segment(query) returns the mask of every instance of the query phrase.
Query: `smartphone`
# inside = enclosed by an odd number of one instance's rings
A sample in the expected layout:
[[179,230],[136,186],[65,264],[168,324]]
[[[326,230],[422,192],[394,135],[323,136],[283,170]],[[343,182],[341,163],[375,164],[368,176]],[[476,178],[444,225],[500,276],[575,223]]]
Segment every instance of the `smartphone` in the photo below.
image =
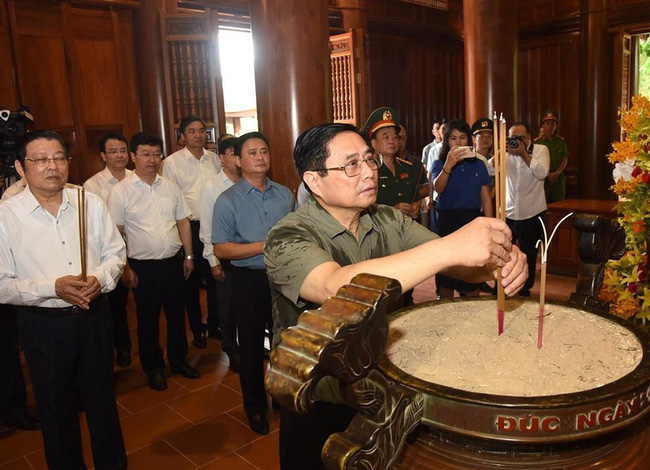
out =
[[476,156],[476,152],[474,147],[472,146],[460,146],[459,149],[463,149],[464,150],[463,159],[471,158],[475,158]]

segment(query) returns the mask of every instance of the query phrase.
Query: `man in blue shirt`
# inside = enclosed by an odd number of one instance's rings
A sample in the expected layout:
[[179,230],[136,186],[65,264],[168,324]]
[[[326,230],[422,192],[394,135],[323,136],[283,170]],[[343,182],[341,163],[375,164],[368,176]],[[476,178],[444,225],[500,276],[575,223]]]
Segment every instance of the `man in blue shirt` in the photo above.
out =
[[232,307],[236,313],[240,350],[240,381],[245,408],[251,429],[259,434],[267,434],[269,430],[266,414],[267,402],[264,384],[264,329],[272,330],[271,295],[263,255],[263,248],[268,233],[273,226],[292,210],[292,195],[289,189],[270,180],[267,176],[270,166],[270,155],[268,139],[260,132],[251,132],[239,137],[234,147],[236,162],[242,171],[242,177],[236,184],[222,193],[217,200],[214,208],[212,238],[215,254],[218,258],[231,260],[233,267],[233,278]]

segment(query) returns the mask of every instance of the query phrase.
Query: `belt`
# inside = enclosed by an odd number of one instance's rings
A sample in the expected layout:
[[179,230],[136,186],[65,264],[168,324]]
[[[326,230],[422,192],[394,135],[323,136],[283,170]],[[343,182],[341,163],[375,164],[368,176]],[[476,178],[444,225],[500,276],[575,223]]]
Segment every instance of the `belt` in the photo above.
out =
[[139,263],[152,264],[168,264],[178,260],[179,258],[182,259],[183,255],[180,249],[174,256],[168,258],[162,259],[144,259],[144,260],[129,258],[129,262],[131,261],[135,261]]
[[[25,306],[20,308],[28,312],[52,317],[59,316],[67,316],[80,317],[85,315],[89,310],[83,309],[77,305],[63,308],[49,307]],[[100,296],[90,302],[90,309],[95,308],[106,301],[105,295],[100,293]]]

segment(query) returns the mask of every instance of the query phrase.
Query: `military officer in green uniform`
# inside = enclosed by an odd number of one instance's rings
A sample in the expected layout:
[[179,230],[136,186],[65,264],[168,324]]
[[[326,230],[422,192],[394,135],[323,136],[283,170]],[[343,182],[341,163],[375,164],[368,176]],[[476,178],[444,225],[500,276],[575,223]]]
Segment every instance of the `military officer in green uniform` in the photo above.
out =
[[392,206],[404,214],[416,220],[420,218],[420,200],[427,196],[429,192],[428,181],[426,173],[421,162],[416,159],[412,160],[399,157],[400,140],[399,131],[400,120],[397,112],[389,107],[381,107],[372,112],[368,118],[364,127],[364,134],[368,136],[373,149],[383,162],[378,172],[379,180],[377,203]]
[[551,110],[547,110],[542,117],[542,126],[543,134],[538,137],[535,141],[536,144],[542,144],[548,147],[550,155],[550,169],[547,177],[545,181],[545,191],[547,204],[558,201],[564,200],[566,191],[564,170],[568,162],[569,152],[566,142],[564,138],[555,134],[557,128],[558,118],[556,113]]

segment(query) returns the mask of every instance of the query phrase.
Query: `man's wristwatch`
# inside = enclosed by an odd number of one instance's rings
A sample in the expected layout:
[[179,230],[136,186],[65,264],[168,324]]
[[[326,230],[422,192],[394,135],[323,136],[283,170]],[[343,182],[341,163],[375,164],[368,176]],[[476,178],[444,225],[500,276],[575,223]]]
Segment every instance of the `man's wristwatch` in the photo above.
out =
[[187,260],[194,260],[195,258],[195,256],[193,255],[186,255],[185,258]]

